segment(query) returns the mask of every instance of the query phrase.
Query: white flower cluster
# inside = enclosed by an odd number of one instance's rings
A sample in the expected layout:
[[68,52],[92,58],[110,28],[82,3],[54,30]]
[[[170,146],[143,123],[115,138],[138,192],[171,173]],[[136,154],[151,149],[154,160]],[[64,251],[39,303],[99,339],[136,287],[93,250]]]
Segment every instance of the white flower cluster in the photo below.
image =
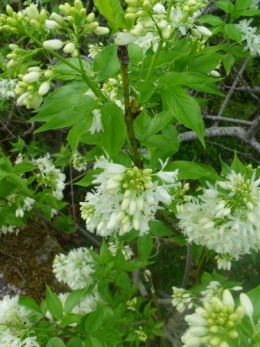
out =
[[238,345],[238,328],[244,316],[248,315],[251,320],[253,312],[253,307],[251,302],[247,295],[243,293],[240,294],[240,305],[236,307],[232,296],[229,290],[225,289],[221,299],[214,297],[209,301],[204,302],[202,307],[198,307],[192,315],[187,315],[184,320],[189,324],[189,328],[185,334],[183,335],[181,339],[184,344],[183,347],[200,347],[201,345],[223,347],[228,347]]
[[115,257],[120,249],[125,259],[126,260],[130,260],[134,254],[129,245],[121,245],[119,241],[115,240],[117,241],[111,242],[113,241],[109,242],[109,246],[108,248],[112,255]]
[[[160,203],[169,204],[174,198],[169,193],[169,188],[177,186],[177,170],[173,172],[163,172],[162,170],[158,173],[152,175],[152,169],[126,168],[125,166],[108,162],[108,160],[103,157],[98,159],[94,169],[99,168],[104,170],[93,180],[93,184],[97,184],[96,190],[87,193],[85,202],[80,203],[81,207],[81,216],[86,222],[87,229],[92,232],[96,230],[97,234],[105,237],[119,231],[119,235],[123,235],[132,229],[139,230],[140,236],[146,234],[149,230],[149,221],[154,219],[156,211],[162,208]],[[152,182],[152,176],[157,177],[156,181]]]
[[[36,340],[35,334],[32,327],[33,325],[28,319],[30,312],[22,306],[19,306],[19,297],[17,296],[11,298],[7,294],[0,302],[0,346],[25,347],[40,347]],[[14,327],[8,327],[8,324],[12,324]],[[24,327],[21,329],[17,328],[20,326]]]
[[80,289],[88,286],[93,283],[92,274],[94,271],[94,265],[93,260],[87,248],[80,248],[70,251],[68,255],[62,254],[56,255],[53,264],[53,271],[58,281],[62,282],[68,285],[72,290]]
[[237,26],[240,30],[242,34],[242,40],[247,42],[246,43],[248,44],[244,47],[245,50],[249,50],[252,56],[258,56],[260,53],[260,34],[256,33],[258,29],[257,27],[251,27],[250,24],[253,20],[253,18],[250,19],[245,19],[241,20]]
[[172,298],[173,296],[172,305],[175,306],[176,306],[177,311],[179,311],[181,313],[185,311],[186,309],[190,309],[193,307],[195,296],[188,291],[184,289],[176,287],[172,287],[173,291],[173,293]]
[[[52,71],[48,69],[46,70],[41,70],[41,68],[37,66],[30,66],[25,74],[19,74],[19,80],[14,91],[18,97],[17,102],[18,106],[26,106],[28,110],[32,108],[37,109],[41,104],[43,100],[43,96],[47,94],[50,90],[51,86],[50,82],[53,77]],[[18,46],[14,44],[8,45],[13,51],[13,53],[9,54],[9,58],[13,56],[18,54],[14,53],[20,50]]]
[[63,198],[63,191],[65,187],[65,182],[66,176],[61,171],[61,170],[56,168],[53,163],[51,159],[49,154],[47,154],[43,157],[39,158],[35,160],[33,160],[33,162],[37,167],[40,172],[41,173],[37,173],[38,183],[43,185],[45,187],[49,187],[51,190],[52,195],[57,199],[60,200]]
[[0,78],[0,99],[6,100],[15,97],[14,89],[16,85],[17,81],[17,79],[11,79],[9,80]]
[[250,9],[257,9],[258,10],[260,6],[260,1],[258,0],[252,0],[252,2],[250,6]]
[[89,50],[89,54],[88,56],[92,59],[94,59],[101,50],[102,52],[103,47],[103,43],[101,42],[94,44],[89,44],[88,48]]
[[246,178],[240,174],[238,174],[233,171],[228,175],[224,181],[217,181],[215,187],[208,185],[200,196],[191,198],[188,202],[178,206],[178,212],[176,216],[179,220],[179,227],[187,238],[188,243],[194,242],[199,245],[205,246],[219,254],[217,258],[219,268],[230,269],[232,259],[238,259],[240,256],[251,252],[251,249],[259,252],[260,246],[260,179],[255,179],[255,170],[251,174],[250,178]]
[[26,211],[30,211],[32,208],[35,202],[35,200],[29,197],[22,197],[17,194],[13,193],[7,197],[8,203],[9,206],[14,205],[16,206],[16,211],[15,213],[16,217],[21,217],[21,219],[24,215],[25,210]]
[[[161,37],[165,40],[169,39],[173,31],[178,28],[182,35],[186,35],[187,29],[192,29],[194,25],[194,21],[200,10],[202,10],[207,4],[208,0],[185,0],[176,2],[168,11],[165,5],[153,0],[137,1],[139,0],[125,0],[128,5],[125,17],[130,23],[136,22],[133,28],[130,32],[133,36],[131,39],[130,36],[124,37],[120,35],[116,35],[115,43],[123,45],[125,39],[134,42],[140,46],[145,54],[151,46],[155,53]],[[211,32],[205,27],[197,27],[195,30],[200,37],[205,36],[210,36]]]
[[73,156],[72,160],[72,164],[73,168],[80,172],[82,171],[86,171],[87,167],[87,163],[84,156],[82,155],[77,151],[76,151]]

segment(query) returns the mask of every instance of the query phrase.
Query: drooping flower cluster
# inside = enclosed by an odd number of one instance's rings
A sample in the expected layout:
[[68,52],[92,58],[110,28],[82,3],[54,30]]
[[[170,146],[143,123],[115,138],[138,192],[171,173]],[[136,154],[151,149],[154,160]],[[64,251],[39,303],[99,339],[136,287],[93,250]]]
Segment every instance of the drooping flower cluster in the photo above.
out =
[[194,301],[195,296],[188,291],[184,289],[176,287],[172,287],[173,291],[173,296],[172,294],[173,299],[172,301],[172,305],[176,307],[177,311],[178,311],[181,313],[185,311],[186,309],[190,309],[193,307]]
[[87,167],[87,163],[84,156],[82,155],[77,151],[76,151],[73,156],[72,160],[72,164],[73,168],[80,172],[82,171],[86,171]]
[[[25,347],[41,347],[36,340],[35,333],[33,330],[33,324],[29,321],[28,316],[30,315],[30,311],[19,305],[19,297],[17,296],[11,298],[7,294],[0,302],[0,346]],[[8,324],[12,324],[14,327],[8,327]],[[19,329],[20,326],[23,326],[23,329]]]
[[51,159],[49,154],[46,154],[45,156],[37,159],[33,161],[36,165],[39,171],[37,175],[38,179],[38,183],[45,187],[47,187],[51,189],[51,193],[56,199],[61,200],[63,197],[63,191],[65,187],[65,182],[66,176],[61,171],[61,170],[55,167]]
[[14,89],[16,85],[17,81],[17,79],[11,79],[9,80],[0,78],[0,99],[6,100],[15,97]]
[[87,248],[80,248],[70,251],[68,255],[62,254],[56,255],[53,264],[53,271],[58,281],[67,284],[70,288],[74,290],[83,288],[90,285],[93,281],[92,274],[94,271],[94,263],[92,258]]
[[243,48],[246,50],[249,50],[252,56],[258,56],[260,53],[260,34],[257,34],[258,27],[251,27],[250,24],[253,20],[253,18],[250,19],[245,19],[241,20],[237,26],[241,32],[242,34],[242,41],[246,41],[247,45]]
[[[149,221],[155,219],[155,214],[157,210],[162,209],[161,203],[168,204],[174,199],[169,193],[169,189],[177,185],[177,170],[173,172],[165,172],[161,170],[158,174],[152,174],[152,169],[126,168],[125,166],[108,162],[106,158],[99,158],[94,169],[100,168],[104,171],[95,177],[92,184],[99,184],[94,191],[86,193],[86,201],[81,203],[81,216],[86,222],[87,229],[92,232],[96,230],[97,234],[105,237],[119,231],[119,235],[123,235],[133,229],[138,230],[141,236],[147,233],[149,229]],[[155,177],[158,179],[153,182],[151,177]]]
[[256,251],[260,250],[260,179],[255,178],[255,170],[251,173],[249,179],[233,171],[227,176],[225,181],[217,181],[214,187],[210,185],[204,189],[202,194],[197,197],[191,197],[190,201],[178,206],[177,218],[179,218],[179,227],[187,238],[187,241],[212,249],[219,254],[217,258],[219,268],[230,269],[232,259],[237,259],[244,254],[250,253],[252,249]]
[[204,302],[202,307],[196,308],[195,313],[186,316],[185,319],[189,326],[187,332],[183,335],[181,339],[184,344],[184,347],[199,347],[203,345],[209,346],[226,347],[234,346],[234,343],[238,345],[239,327],[242,323],[243,317],[247,314],[251,320],[253,312],[253,307],[251,302],[247,295],[243,293],[240,296],[240,305],[236,307],[234,300],[229,290],[224,289],[222,298],[214,297],[209,301]]
[[109,242],[109,246],[108,248],[112,255],[115,257],[120,249],[125,259],[126,260],[130,260],[134,254],[129,245],[121,245],[119,241],[115,240],[117,241],[111,242],[113,241]]
[[16,206],[16,210],[15,213],[16,217],[21,217],[21,219],[24,215],[25,210],[26,211],[30,211],[32,208],[35,202],[35,200],[29,197],[25,197],[25,198],[14,193],[15,194],[12,194],[7,197],[8,203],[8,205],[12,205]]

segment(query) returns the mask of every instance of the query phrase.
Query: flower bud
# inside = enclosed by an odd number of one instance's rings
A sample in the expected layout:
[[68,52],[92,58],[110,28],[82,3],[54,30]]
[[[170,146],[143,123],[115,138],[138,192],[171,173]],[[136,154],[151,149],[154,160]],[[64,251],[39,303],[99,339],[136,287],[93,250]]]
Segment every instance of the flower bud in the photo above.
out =
[[89,14],[88,14],[86,18],[87,22],[88,23],[92,23],[93,22],[95,18],[95,14],[92,12]]
[[133,7],[129,7],[126,9],[126,13],[134,13],[138,12],[138,8]]
[[240,300],[241,304],[245,311],[245,314],[250,318],[252,319],[254,309],[251,301],[247,295],[243,293],[241,293],[240,296]]
[[153,7],[153,11],[157,14],[162,14],[166,13],[166,12],[165,8],[162,4],[158,3]]
[[74,3],[74,7],[78,10],[80,11],[83,7],[82,2],[79,0],[75,0]]
[[17,21],[14,19],[10,17],[8,17],[7,20],[7,24],[11,25],[9,26],[14,26],[14,28],[17,24]]
[[221,338],[217,336],[213,337],[210,341],[210,345],[213,346],[219,346],[220,342],[221,342]]
[[26,12],[28,17],[31,19],[37,20],[39,16],[39,12],[36,5],[32,4],[30,6],[26,8]]
[[171,34],[170,30],[171,29],[167,27],[163,29],[162,32],[162,36],[164,40],[167,40],[170,36],[170,32]]
[[61,26],[64,26],[66,23],[63,17],[56,13],[52,13],[50,17],[51,19]]
[[60,40],[58,39],[54,39],[52,40],[48,40],[43,42],[43,47],[48,50],[58,50],[63,47],[64,43]]
[[31,27],[34,29],[39,30],[41,26],[41,25],[37,20],[31,19],[30,22]]
[[17,100],[17,104],[18,106],[22,106],[24,104],[24,100],[25,100],[29,93],[30,92],[26,92],[22,94]]
[[71,57],[76,58],[78,57],[79,53],[77,49],[76,49],[72,52],[71,53]]
[[228,335],[231,339],[236,339],[238,336],[238,332],[235,330],[233,330],[229,332]]
[[88,31],[93,31],[99,27],[99,23],[96,21],[94,22],[93,22],[89,24],[86,26]]
[[47,20],[46,19],[45,24],[46,29],[52,30],[56,30],[61,28],[59,24],[56,21],[52,20]]
[[12,17],[13,15],[13,10],[11,6],[9,5],[6,6],[6,11],[9,16]]
[[27,73],[29,74],[24,75],[23,80],[24,82],[28,83],[32,83],[38,80],[39,80],[40,76],[40,73],[36,71],[32,71],[32,72]]
[[214,70],[212,70],[212,72],[211,70],[209,74],[213,77],[220,77],[220,75],[218,71]]
[[80,11],[79,15],[82,21],[86,16],[86,8],[82,8]]
[[64,47],[63,49],[64,53],[68,54],[73,52],[75,50],[75,46],[74,43],[70,42],[71,43],[67,43]]
[[144,10],[149,11],[152,9],[152,4],[149,2],[151,1],[145,0],[143,4],[143,6]]
[[98,27],[98,28],[94,30],[94,33],[97,35],[105,35],[109,33],[109,29],[106,27]]
[[127,45],[137,40],[137,37],[134,35],[128,32],[119,32],[114,34],[114,40],[116,44],[117,45],[122,46]]
[[38,20],[39,23],[44,24],[46,19],[46,10],[44,9],[42,9],[39,15]]
[[39,95],[43,96],[47,94],[50,88],[50,83],[48,81],[44,81],[46,82],[43,82],[39,88],[38,93]]
[[71,6],[67,3],[63,4],[65,5],[61,5],[60,4],[59,9],[62,13],[63,15],[68,16],[70,14],[71,10]]
[[44,76],[47,78],[51,78],[53,76],[53,72],[51,70],[47,70],[44,72]]
[[197,5],[197,1],[195,0],[188,0],[186,4],[188,5],[186,6],[192,7]]
[[207,28],[203,26],[197,26],[196,28],[202,36],[207,37],[208,37],[212,36],[212,32]]
[[135,7],[139,6],[139,4],[137,0],[125,0],[125,2],[129,5],[127,6]]

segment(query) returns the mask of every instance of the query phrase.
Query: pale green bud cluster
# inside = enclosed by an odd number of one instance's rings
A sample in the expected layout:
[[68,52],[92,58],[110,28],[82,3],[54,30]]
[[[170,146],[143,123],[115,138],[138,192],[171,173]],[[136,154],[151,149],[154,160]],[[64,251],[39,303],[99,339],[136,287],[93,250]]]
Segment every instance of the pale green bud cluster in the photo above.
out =
[[0,16],[0,30],[7,31],[13,33],[26,33],[29,25],[29,29],[39,30],[44,29],[44,24],[47,16],[44,8],[40,12],[35,4],[31,4],[30,6],[25,9],[25,12],[15,12],[10,5],[7,5],[6,8],[7,15],[2,13]]
[[36,109],[40,106],[43,100],[43,96],[47,94],[51,87],[50,81],[53,76],[52,70],[48,70],[42,71],[38,66],[29,67],[26,74],[18,74],[19,80],[14,90],[15,94],[19,96],[16,103],[20,106],[26,106],[27,109],[32,109],[30,108]]
[[182,10],[190,15],[192,15],[197,11],[201,10],[205,7],[208,2],[208,0],[185,0],[181,2],[182,3],[177,5],[181,6]]
[[125,12],[125,18],[129,26],[129,27],[133,27],[134,24],[137,19],[141,17],[145,17],[149,16],[149,12],[152,12],[152,9],[154,5],[159,1],[157,0],[124,0],[127,4],[127,8]]
[[95,16],[93,12],[87,15],[85,8],[80,0],[75,0],[73,7],[69,3],[65,3],[59,6],[60,11],[64,17],[63,17],[56,13],[52,13],[50,17],[56,24],[62,27],[66,27],[67,24],[76,26],[82,28],[82,33],[94,33],[98,35],[104,35],[109,33],[109,29],[107,27],[103,27],[99,26],[99,22],[95,20]]
[[151,178],[152,170],[150,169],[144,169],[142,170],[137,167],[133,167],[133,168],[127,170],[124,175],[122,182],[122,187],[127,190],[133,190],[142,192],[143,191],[152,187],[152,183]]

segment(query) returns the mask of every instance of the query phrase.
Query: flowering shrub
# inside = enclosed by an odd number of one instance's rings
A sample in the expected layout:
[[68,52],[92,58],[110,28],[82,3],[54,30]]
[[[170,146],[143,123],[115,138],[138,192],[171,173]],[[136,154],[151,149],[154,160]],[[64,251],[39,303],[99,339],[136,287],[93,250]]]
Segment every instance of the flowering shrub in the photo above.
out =
[[[162,239],[193,245],[192,250],[198,270],[214,255],[219,269],[230,270],[232,262],[247,254],[258,252],[260,224],[259,168],[243,165],[236,155],[230,167],[223,163],[221,176],[210,166],[194,162],[173,160],[182,140],[198,139],[205,147],[204,136],[233,135],[260,151],[256,135],[260,119],[240,123],[248,128],[212,126],[206,130],[201,110],[207,102],[205,95],[224,96],[218,85],[242,57],[248,59],[259,54],[259,36],[256,26],[250,26],[260,11],[258,1],[246,0],[231,1],[219,0],[213,8],[208,0],[125,0],[122,7],[119,0],[94,0],[95,9],[88,12],[80,0],[55,5],[50,11],[40,0],[36,3],[29,2],[25,9],[17,12],[9,4],[0,16],[0,30],[11,42],[1,54],[3,72],[0,82],[0,99],[18,109],[36,134],[61,129],[66,139],[59,153],[48,153],[37,146],[28,146],[20,137],[10,150],[17,153],[16,158],[0,155],[0,233],[12,232],[40,217],[66,232],[73,232],[78,226],[77,204],[87,231],[99,237],[87,234],[97,245],[102,238],[100,249],[80,248],[55,256],[53,270],[57,279],[68,287],[68,292],[55,294],[47,285],[46,297],[40,305],[31,297],[5,296],[0,302],[0,342],[5,346],[89,347],[162,345],[173,340],[161,311],[149,266]],[[217,346],[222,347],[259,346],[259,288],[240,294],[240,302],[234,300],[231,291],[243,289],[214,272],[212,276],[203,274],[200,285],[190,289],[173,287],[173,299],[169,301],[181,314],[195,308],[195,312],[184,317],[188,327],[181,339],[185,346]],[[229,120],[221,113],[229,99],[228,94],[218,116],[205,118],[216,121],[241,122],[237,118]],[[63,214],[67,203],[65,187],[70,187],[72,216]],[[74,201],[77,186],[84,191],[85,201]],[[186,280],[192,258],[190,253],[187,257]],[[197,181],[195,190],[182,180]],[[232,88],[236,89],[237,77]]]

